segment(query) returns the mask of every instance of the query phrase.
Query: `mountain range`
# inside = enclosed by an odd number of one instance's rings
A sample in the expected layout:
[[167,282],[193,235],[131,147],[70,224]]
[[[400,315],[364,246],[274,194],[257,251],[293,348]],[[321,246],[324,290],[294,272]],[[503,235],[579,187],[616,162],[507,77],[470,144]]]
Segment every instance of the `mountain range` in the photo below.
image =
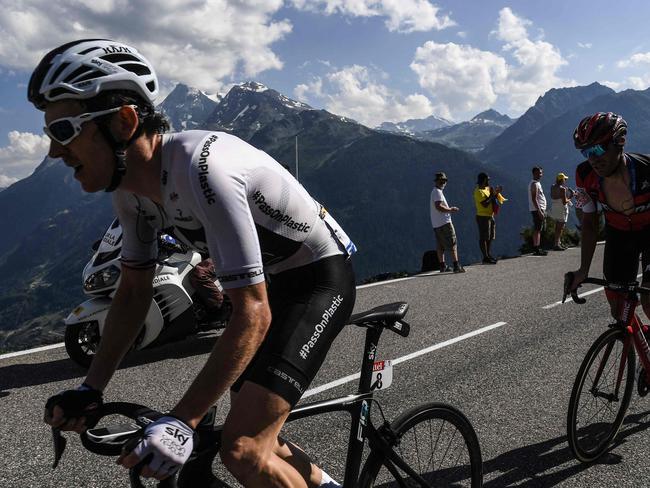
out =
[[433,115],[423,119],[410,119],[403,122],[393,123],[395,122],[385,122],[376,128],[377,130],[407,135],[416,135],[419,133],[437,129],[454,125],[452,121]]
[[650,139],[645,135],[650,122],[648,116],[650,109],[648,90],[644,91],[627,90],[618,94],[608,87],[595,83],[585,86],[581,86],[549,90],[511,126],[506,129],[483,149],[478,155],[480,159],[508,171],[520,172],[535,165],[542,165],[548,174],[564,172],[570,175],[581,160],[579,152],[575,150],[572,138],[575,127],[584,116],[600,111],[613,111],[621,114],[627,119],[630,129],[627,148],[631,150],[647,150],[650,146]]
[[432,116],[425,119],[412,119],[405,122],[396,123],[384,122],[377,129],[410,136],[420,139],[439,143],[469,152],[477,152],[483,149],[506,129],[513,124],[515,120],[492,109],[476,114],[471,120],[455,124],[447,120]]
[[[462,209],[454,217],[461,259],[465,264],[480,260],[472,194],[478,172],[489,172],[494,184],[502,184],[507,201],[497,219],[498,227],[494,250],[497,255],[516,255],[519,249],[521,228],[530,224],[525,189],[532,157],[550,167],[560,155],[574,165],[577,159],[570,142],[570,132],[582,115],[600,109],[621,111],[631,123],[630,145],[636,148],[650,147],[650,138],[643,138],[650,110],[650,93],[629,90],[618,94],[600,85],[551,90],[514,123],[491,110],[465,123],[469,128],[500,124],[501,133],[480,152],[472,154],[449,146],[406,135],[371,129],[344,117],[313,108],[256,82],[237,85],[217,100],[187,86],[178,85],[160,106],[175,128],[223,130],[235,134],[268,153],[295,173],[297,151],[299,181],[332,212],[360,249],[354,260],[358,281],[386,272],[418,270],[423,252],[435,246],[429,220],[429,200],[434,172],[444,171],[450,180],[445,194],[449,203]],[[72,171],[56,160],[45,159],[33,174],[0,192],[0,226],[11,230],[0,243],[0,348],[17,348],[61,339],[61,319],[81,300],[81,269],[91,254],[90,245],[100,237],[113,215],[108,194],[84,194],[72,176]],[[443,135],[453,140],[453,123],[432,130],[448,130]]]

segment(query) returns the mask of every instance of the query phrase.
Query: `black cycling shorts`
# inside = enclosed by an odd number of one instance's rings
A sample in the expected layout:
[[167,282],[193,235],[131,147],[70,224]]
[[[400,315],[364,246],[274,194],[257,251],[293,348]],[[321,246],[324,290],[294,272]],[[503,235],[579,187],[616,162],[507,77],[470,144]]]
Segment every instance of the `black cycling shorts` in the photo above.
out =
[[272,319],[268,334],[251,362],[230,389],[237,393],[245,381],[256,383],[283,397],[293,407],[304,393],[320,368],[333,341],[346,324],[353,309],[356,295],[355,279],[350,259],[343,255],[337,255],[294,269],[273,275],[269,278],[268,293]]
[[643,276],[642,281],[646,283],[650,281],[650,272],[646,270],[650,262],[650,227],[639,231],[624,231],[616,229],[610,226],[606,226],[605,233],[606,238],[603,265],[603,270],[606,281],[623,284],[637,281],[637,277],[639,266],[639,257],[642,261]]

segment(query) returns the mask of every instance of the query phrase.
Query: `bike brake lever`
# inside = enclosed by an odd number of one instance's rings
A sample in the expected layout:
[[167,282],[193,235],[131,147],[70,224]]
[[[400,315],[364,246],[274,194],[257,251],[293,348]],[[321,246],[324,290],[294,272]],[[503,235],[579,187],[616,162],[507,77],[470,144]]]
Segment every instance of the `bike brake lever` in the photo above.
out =
[[52,433],[54,453],[54,461],[51,469],[56,469],[61,459],[66,447],[67,443],[67,439],[61,434],[61,430],[58,428],[52,427]]
[[570,295],[573,301],[577,304],[582,304],[586,303],[586,299],[579,297],[577,292],[577,288],[573,290],[570,289],[573,282],[574,276],[574,272],[569,272],[564,275],[564,285],[562,303],[565,303],[567,297]]

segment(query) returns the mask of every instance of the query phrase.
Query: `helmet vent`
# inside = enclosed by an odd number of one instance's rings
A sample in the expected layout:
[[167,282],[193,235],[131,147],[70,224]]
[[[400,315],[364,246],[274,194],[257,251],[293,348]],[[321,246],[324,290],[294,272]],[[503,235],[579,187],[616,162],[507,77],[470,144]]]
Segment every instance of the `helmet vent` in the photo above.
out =
[[64,88],[55,88],[49,92],[49,95],[53,98],[57,97],[57,96],[69,93],[74,93]]
[[151,91],[153,92],[156,91],[156,85],[155,81],[151,81],[147,83],[146,84],[147,88]]
[[144,65],[140,63],[126,63],[119,65],[126,70],[133,72],[138,75],[147,75],[151,74],[151,70]]
[[87,49],[80,52],[79,53],[80,57],[81,56],[88,54],[88,53],[93,51],[97,49],[97,47],[95,46],[92,47]]
[[92,71],[81,77],[75,80],[74,83],[80,83],[80,82],[98,78],[105,76],[105,74],[97,72],[98,71]]
[[100,58],[109,62],[114,63],[128,62],[128,61],[141,63],[142,60],[135,56],[124,53],[113,53],[115,54],[110,54],[102,56]]
[[[65,78],[64,82],[69,83],[74,83],[82,80],[77,80],[77,78],[83,75],[85,75],[89,73],[94,74],[94,73],[85,66],[81,66],[74,71]],[[96,77],[98,76],[93,76]]]
[[69,63],[62,63],[53,74],[49,81],[50,84],[54,84],[56,81],[61,72],[69,66]]

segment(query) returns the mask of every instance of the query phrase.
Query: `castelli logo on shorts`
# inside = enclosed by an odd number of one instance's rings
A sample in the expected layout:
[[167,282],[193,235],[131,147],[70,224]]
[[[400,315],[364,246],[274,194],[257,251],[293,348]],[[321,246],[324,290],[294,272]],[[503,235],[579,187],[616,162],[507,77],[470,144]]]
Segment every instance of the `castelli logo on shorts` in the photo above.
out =
[[343,300],[340,294],[333,299],[330,307],[323,312],[321,321],[315,325],[314,331],[309,340],[301,348],[299,354],[303,359],[307,359],[310,352],[315,346],[319,338],[328,326],[330,320],[343,301]]
[[286,373],[272,366],[268,366],[267,369],[268,372],[277,376],[291,385],[302,395],[304,393],[304,389],[298,381]]

